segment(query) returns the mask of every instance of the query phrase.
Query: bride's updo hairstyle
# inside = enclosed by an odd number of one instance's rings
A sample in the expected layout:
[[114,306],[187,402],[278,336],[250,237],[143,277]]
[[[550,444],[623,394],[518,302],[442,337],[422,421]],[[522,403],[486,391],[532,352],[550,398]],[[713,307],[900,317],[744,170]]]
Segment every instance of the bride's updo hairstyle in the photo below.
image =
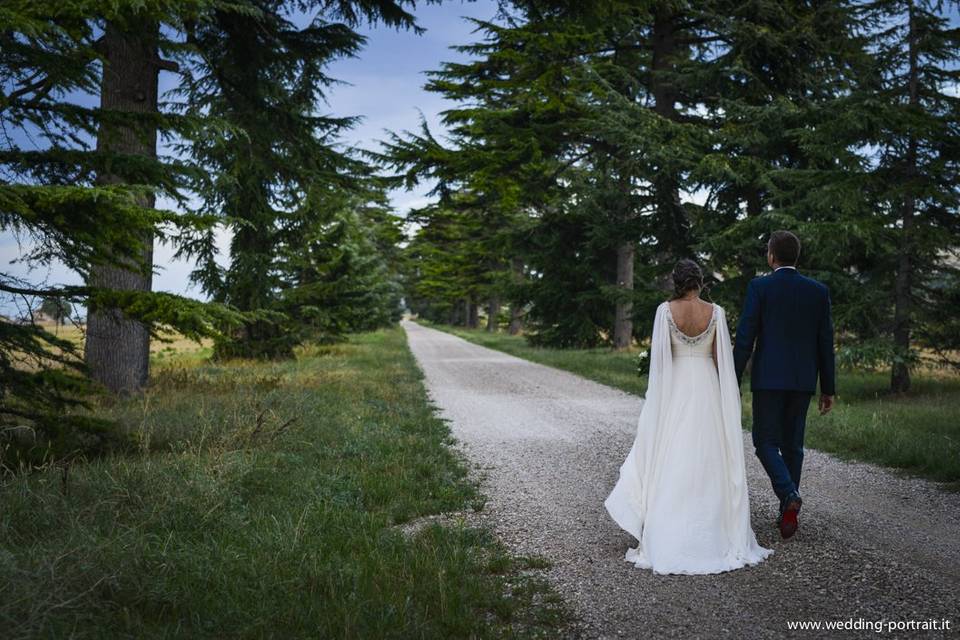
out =
[[681,298],[688,292],[692,290],[698,290],[703,288],[703,274],[701,269],[697,263],[689,259],[683,259],[678,262],[674,268],[672,273],[672,277],[674,285],[674,294],[672,299],[677,299]]

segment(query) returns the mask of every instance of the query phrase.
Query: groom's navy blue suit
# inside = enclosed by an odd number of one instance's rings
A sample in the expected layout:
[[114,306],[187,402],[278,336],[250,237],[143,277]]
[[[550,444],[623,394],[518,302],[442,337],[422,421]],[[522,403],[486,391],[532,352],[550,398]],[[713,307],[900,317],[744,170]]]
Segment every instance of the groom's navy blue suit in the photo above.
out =
[[749,283],[745,302],[736,333],[734,356],[736,375],[739,383],[752,353],[751,388],[753,395],[753,442],[757,455],[765,469],[782,504],[787,497],[798,492],[803,456],[803,442],[806,414],[819,377],[821,394],[835,395],[835,365],[830,297],[827,287],[819,282],[801,275],[794,268],[782,267],[771,274],[754,279]]

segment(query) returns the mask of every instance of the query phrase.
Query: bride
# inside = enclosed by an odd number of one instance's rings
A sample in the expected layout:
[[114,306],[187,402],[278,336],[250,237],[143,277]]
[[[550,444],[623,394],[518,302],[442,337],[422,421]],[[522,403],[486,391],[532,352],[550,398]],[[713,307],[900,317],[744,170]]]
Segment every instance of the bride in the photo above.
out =
[[633,445],[620,469],[619,479],[604,505],[615,523],[638,539],[638,545],[626,551],[625,559],[657,573],[704,574],[731,570],[762,561],[773,551],[759,546],[751,527],[741,429],[740,393],[736,380],[729,333],[723,308],[701,300],[702,272],[695,262],[683,259],[673,270],[675,296],[657,308],[652,338],[648,387]]

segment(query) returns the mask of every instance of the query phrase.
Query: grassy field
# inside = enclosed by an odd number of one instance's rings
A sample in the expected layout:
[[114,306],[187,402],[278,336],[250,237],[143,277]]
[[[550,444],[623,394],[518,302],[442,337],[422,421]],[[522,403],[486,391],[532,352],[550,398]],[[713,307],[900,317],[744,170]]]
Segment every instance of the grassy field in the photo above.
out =
[[[943,373],[929,373],[916,375],[912,392],[902,397],[888,394],[889,374],[885,372],[841,372],[838,376],[838,406],[827,416],[820,416],[813,405],[808,415],[806,445],[846,458],[863,460],[901,469],[915,475],[949,483],[955,488],[960,488],[960,376]],[[430,325],[484,346],[578,374],[587,378],[637,394],[644,393],[646,381],[636,374],[636,352],[614,352],[608,349],[560,350],[530,347],[521,336],[436,325]],[[744,384],[744,425],[750,428],[751,400],[748,384]]]
[[[152,340],[150,346],[151,354],[155,361],[170,358],[181,360],[187,357],[208,357],[212,346],[212,341],[208,339],[198,342],[186,338],[179,334],[171,333],[164,335],[164,340]],[[58,325],[52,322],[37,323],[55,335],[75,343],[82,351],[85,329],[82,325],[70,324]]]
[[0,485],[0,626],[2,638],[313,638],[518,637],[555,636],[568,615],[534,570],[544,566],[543,559],[510,557],[488,532],[466,526],[430,524],[411,537],[394,526],[424,515],[481,508],[482,497],[467,479],[464,463],[450,447],[449,429],[433,412],[401,330],[397,328],[353,337],[347,344],[305,348],[294,362],[207,364],[200,349],[182,357],[157,353],[153,385],[144,396],[97,409],[121,421],[139,444],[139,451],[36,472],[2,478]]

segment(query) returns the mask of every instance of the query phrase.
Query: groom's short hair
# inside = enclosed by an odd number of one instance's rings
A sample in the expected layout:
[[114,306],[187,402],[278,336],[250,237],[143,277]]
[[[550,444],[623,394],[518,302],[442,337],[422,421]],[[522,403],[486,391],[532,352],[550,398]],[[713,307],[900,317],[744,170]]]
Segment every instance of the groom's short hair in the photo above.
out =
[[798,260],[800,253],[800,242],[798,237],[789,231],[782,230],[772,232],[768,244],[769,250],[773,255],[777,263],[786,266],[795,266]]

